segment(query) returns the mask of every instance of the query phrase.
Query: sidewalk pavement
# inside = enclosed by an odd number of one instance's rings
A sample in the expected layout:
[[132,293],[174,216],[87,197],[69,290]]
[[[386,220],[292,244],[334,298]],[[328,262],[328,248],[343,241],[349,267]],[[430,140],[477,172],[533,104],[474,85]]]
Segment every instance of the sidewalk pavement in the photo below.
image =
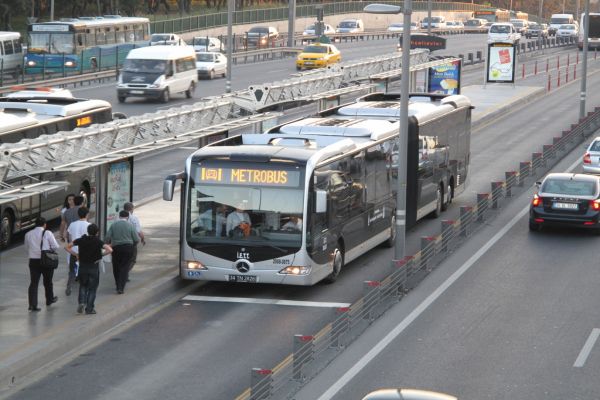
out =
[[[124,295],[116,295],[111,265],[107,263],[105,272],[101,274],[96,303],[97,315],[76,314],[78,290],[77,284],[70,297],[65,296],[67,273],[66,252],[61,250],[61,262],[54,275],[54,292],[59,298],[57,303],[46,308],[43,285],[40,281],[38,296],[41,312],[33,313],[28,312],[27,290],[29,283],[29,273],[24,246],[19,246],[0,253],[0,397],[9,394],[14,387],[24,383],[28,375],[37,373],[46,365],[77,350],[81,346],[117,326],[131,320],[151,306],[177,297],[183,289],[189,290],[191,284],[181,281],[178,275],[179,195],[170,202],[165,202],[160,197],[149,199],[136,205],[136,212],[142,224],[148,243],[143,247],[139,246],[138,261],[131,274],[131,281],[127,284]],[[469,97],[475,108],[472,115],[473,128],[484,125],[513,107],[522,105],[546,93],[543,87],[534,87],[487,85],[465,86],[462,93]]]

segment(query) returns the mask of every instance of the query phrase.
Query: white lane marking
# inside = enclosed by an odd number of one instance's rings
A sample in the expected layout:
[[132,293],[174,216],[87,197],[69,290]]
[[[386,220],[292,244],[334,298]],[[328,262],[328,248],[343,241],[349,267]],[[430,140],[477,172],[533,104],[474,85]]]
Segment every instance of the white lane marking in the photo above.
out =
[[192,146],[181,146],[183,147],[179,147],[179,149],[186,150],[198,150],[198,149],[197,145],[196,147]]
[[573,366],[577,368],[583,367],[595,343],[600,335],[600,329],[594,328],[591,332],[588,338],[580,352]]
[[217,302],[244,303],[249,304],[258,304],[275,305],[292,306],[315,307],[329,308],[342,307],[346,307],[350,306],[350,303],[319,302],[305,301],[280,300],[276,299],[263,299],[251,298],[229,297],[205,296],[187,295],[181,300],[194,301]]
[[[457,280],[466,272],[497,242],[524,216],[529,212],[529,203],[506,225],[499,231],[479,250],[465,263],[420,304],[403,320],[357,362],[320,396],[317,400],[330,400],[370,362],[376,357],[401,333],[415,320],[436,300]],[[570,172],[582,162],[577,160],[566,171]]]

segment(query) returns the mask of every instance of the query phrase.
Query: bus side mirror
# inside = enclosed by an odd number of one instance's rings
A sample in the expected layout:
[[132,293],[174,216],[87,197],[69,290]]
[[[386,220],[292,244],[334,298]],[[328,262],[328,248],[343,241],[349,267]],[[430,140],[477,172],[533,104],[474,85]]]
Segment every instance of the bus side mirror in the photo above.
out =
[[175,184],[178,179],[182,179],[182,182],[185,178],[185,172],[181,172],[181,173],[170,175],[166,177],[163,183],[163,200],[168,201],[172,201],[173,197]]
[[316,196],[316,213],[325,213],[327,209],[327,195],[326,191],[318,190],[315,192]]

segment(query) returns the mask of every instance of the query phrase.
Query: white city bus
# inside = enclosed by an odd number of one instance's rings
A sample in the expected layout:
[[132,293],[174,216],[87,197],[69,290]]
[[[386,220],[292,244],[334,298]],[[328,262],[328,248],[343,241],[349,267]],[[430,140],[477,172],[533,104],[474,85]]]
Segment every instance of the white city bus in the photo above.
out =
[[[306,118],[276,127],[264,134],[243,134],[211,144],[193,153],[186,161],[185,172],[167,177],[163,189],[163,199],[172,200],[175,181],[182,178],[180,276],[184,279],[234,282],[312,285],[322,280],[335,281],[344,265],[380,244],[393,245],[395,238],[395,195],[397,184],[397,140],[400,123],[394,118],[373,119],[351,118],[338,114],[325,117]],[[466,139],[465,158],[468,163],[468,135],[470,131],[470,103],[462,96],[451,96],[457,101],[432,101],[411,115],[408,148],[408,186],[407,207],[413,223],[425,214],[438,214],[442,207],[441,192],[446,187],[447,169],[438,166],[448,164],[451,144],[447,140],[448,133],[458,129]],[[428,153],[423,153],[423,139],[427,142]]]

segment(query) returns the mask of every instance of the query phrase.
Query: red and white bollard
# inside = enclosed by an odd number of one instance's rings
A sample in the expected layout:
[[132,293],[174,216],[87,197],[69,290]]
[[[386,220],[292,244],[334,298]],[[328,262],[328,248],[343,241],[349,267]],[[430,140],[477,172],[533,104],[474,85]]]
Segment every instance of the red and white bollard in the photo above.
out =
[[534,66],[534,75],[537,75],[538,69],[538,62],[536,59]]
[[546,73],[550,72],[549,71],[549,59],[547,59],[546,68]]
[[569,65],[567,65],[565,72],[565,83],[568,83],[569,81]]
[[525,64],[522,64],[522,79],[526,78],[525,77]]

